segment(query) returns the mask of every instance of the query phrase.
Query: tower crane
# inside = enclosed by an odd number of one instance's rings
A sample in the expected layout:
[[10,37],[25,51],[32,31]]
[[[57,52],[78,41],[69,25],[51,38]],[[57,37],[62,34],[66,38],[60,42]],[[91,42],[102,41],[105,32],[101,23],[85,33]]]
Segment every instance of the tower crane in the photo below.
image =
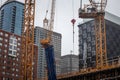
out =
[[22,42],[21,46],[22,44],[21,53],[22,51],[21,58],[21,68],[20,72],[21,70],[20,74],[21,74],[20,80],[33,80],[33,61],[34,47],[34,22],[35,8],[35,0],[25,0],[24,11],[24,20],[22,34]]
[[52,1],[51,8],[50,23],[46,17],[45,18],[43,22],[44,26],[43,26],[46,30],[47,33],[45,34],[47,34],[45,38],[41,40],[40,41],[40,42],[43,46],[45,50],[46,61],[47,65],[47,69],[48,73],[47,71],[48,75],[48,80],[57,80],[56,77],[56,71],[55,62],[54,53],[54,49],[52,43],[52,39],[53,27],[54,23],[55,9],[55,4],[56,0],[50,0]]
[[[95,30],[96,44],[96,68],[99,69],[100,69],[107,65],[107,60],[106,45],[106,30],[104,17],[105,13],[105,9],[107,2],[107,0],[89,0],[90,4],[86,5],[85,4],[83,9],[82,7],[82,3],[81,5],[81,8],[79,10],[79,18],[91,18],[95,19]],[[80,1],[82,2],[82,0]]]

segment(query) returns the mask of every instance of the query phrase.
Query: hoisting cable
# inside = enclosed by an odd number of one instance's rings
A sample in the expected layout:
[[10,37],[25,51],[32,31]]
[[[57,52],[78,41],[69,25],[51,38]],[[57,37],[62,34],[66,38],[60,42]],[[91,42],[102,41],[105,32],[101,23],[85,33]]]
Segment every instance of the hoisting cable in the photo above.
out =
[[72,0],[72,6],[73,18],[71,21],[73,28],[73,55],[74,53],[74,32],[75,34],[74,29],[74,25],[76,21],[74,18],[74,0]]

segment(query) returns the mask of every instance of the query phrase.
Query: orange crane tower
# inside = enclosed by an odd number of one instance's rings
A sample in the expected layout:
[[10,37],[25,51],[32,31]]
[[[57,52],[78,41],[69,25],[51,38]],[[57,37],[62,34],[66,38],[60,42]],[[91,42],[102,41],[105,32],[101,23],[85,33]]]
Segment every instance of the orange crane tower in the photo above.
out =
[[[107,0],[89,0],[90,4],[86,5],[85,4],[83,9],[82,6],[79,10],[79,18],[91,18],[95,19],[95,32],[96,36],[95,34],[96,40],[96,68],[99,69],[100,69],[107,65],[107,60],[106,45],[106,30],[104,17],[105,13],[105,9],[107,2]],[[82,0],[81,1],[82,3]]]
[[20,80],[33,80],[33,61],[34,47],[34,22],[35,8],[35,0],[25,0],[24,15],[24,20],[22,34],[22,44],[21,53],[22,51],[21,56],[21,73],[20,73],[21,75]]

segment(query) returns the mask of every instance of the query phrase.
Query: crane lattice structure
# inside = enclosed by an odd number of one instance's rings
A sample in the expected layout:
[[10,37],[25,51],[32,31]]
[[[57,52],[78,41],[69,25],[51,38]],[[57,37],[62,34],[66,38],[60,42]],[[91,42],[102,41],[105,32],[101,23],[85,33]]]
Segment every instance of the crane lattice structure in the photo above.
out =
[[97,0],[99,1],[93,0],[89,0],[90,2],[90,4],[86,5],[85,5],[83,9],[81,7],[79,11],[80,11],[79,13],[79,17],[82,18],[91,18],[95,19],[95,32],[96,36],[95,34],[96,40],[96,66],[97,68],[101,68],[107,65],[107,60],[106,45],[106,32],[105,28],[106,30],[104,17],[105,13],[105,9],[107,2],[107,0]]
[[117,58],[110,61],[107,61],[106,44],[106,30],[104,17],[105,13],[105,9],[107,2],[107,0],[89,0],[90,4],[84,5],[84,8],[82,8],[82,0],[81,1],[81,6],[79,10],[79,18],[90,18],[95,19],[95,28],[94,26],[95,30],[96,44],[96,68],[91,68],[93,67],[87,68],[85,68],[80,70],[76,72],[68,73],[67,75],[67,73],[62,75],[58,75],[58,80],[119,80],[120,78],[120,57]]
[[53,28],[54,22],[55,10],[55,6],[56,0],[50,0],[52,1],[51,8],[50,23],[49,21],[45,16],[45,19],[43,21],[43,25],[45,26],[43,26],[46,31],[45,30],[46,33],[44,34],[47,34],[45,38],[41,40],[40,41],[40,42],[43,46],[45,50],[46,61],[47,65],[48,80],[56,80],[56,68],[55,63],[54,50],[52,42],[52,38]]
[[21,76],[20,80],[33,80],[33,61],[34,47],[34,21],[35,7],[35,0],[25,0],[24,15],[24,20],[22,34],[22,45],[21,52],[22,50],[21,57]]
[[40,41],[42,45],[44,45],[51,44],[52,38],[53,29],[54,25],[53,27],[54,23],[55,11],[55,6],[56,0],[51,0],[52,2],[51,6],[51,10],[50,21],[45,17],[45,19],[43,21],[43,26],[47,31],[46,30],[47,34],[46,37]]

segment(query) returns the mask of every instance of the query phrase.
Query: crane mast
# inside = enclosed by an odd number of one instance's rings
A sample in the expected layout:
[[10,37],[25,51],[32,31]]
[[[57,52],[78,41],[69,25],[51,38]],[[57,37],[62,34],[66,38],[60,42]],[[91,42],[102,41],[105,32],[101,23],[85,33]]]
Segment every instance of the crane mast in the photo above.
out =
[[35,0],[25,0],[24,11],[24,20],[22,34],[22,44],[21,48],[22,46],[21,50],[22,54],[21,52],[21,76],[20,80],[33,80],[33,61],[34,47],[34,22],[35,8]]
[[43,24],[45,26],[43,26],[47,31],[47,37],[46,35],[45,39],[43,39],[40,41],[42,45],[46,45],[51,43],[51,41],[53,30],[54,23],[55,11],[55,6],[56,0],[52,0],[51,9],[50,21],[46,18],[44,19]]
[[[105,9],[107,2],[107,0],[96,0],[98,1],[94,0],[89,0],[90,2],[90,4],[84,6],[84,8],[81,7],[79,10],[79,18],[91,18],[95,19],[95,31],[96,45],[96,68],[100,69],[105,66],[107,65],[107,60],[106,45],[106,30],[104,17],[105,13]],[[82,0],[81,1],[82,3]]]
[[52,0],[51,9],[50,22],[49,21],[45,16],[45,19],[43,21],[43,26],[44,24],[43,28],[44,27],[47,33],[45,34],[47,34],[45,38],[41,40],[40,41],[40,42],[43,46],[45,50],[45,54],[47,66],[48,80],[57,80],[56,77],[56,68],[55,64],[54,49],[52,43],[52,39],[53,27],[54,23],[55,9],[55,4],[56,0]]

